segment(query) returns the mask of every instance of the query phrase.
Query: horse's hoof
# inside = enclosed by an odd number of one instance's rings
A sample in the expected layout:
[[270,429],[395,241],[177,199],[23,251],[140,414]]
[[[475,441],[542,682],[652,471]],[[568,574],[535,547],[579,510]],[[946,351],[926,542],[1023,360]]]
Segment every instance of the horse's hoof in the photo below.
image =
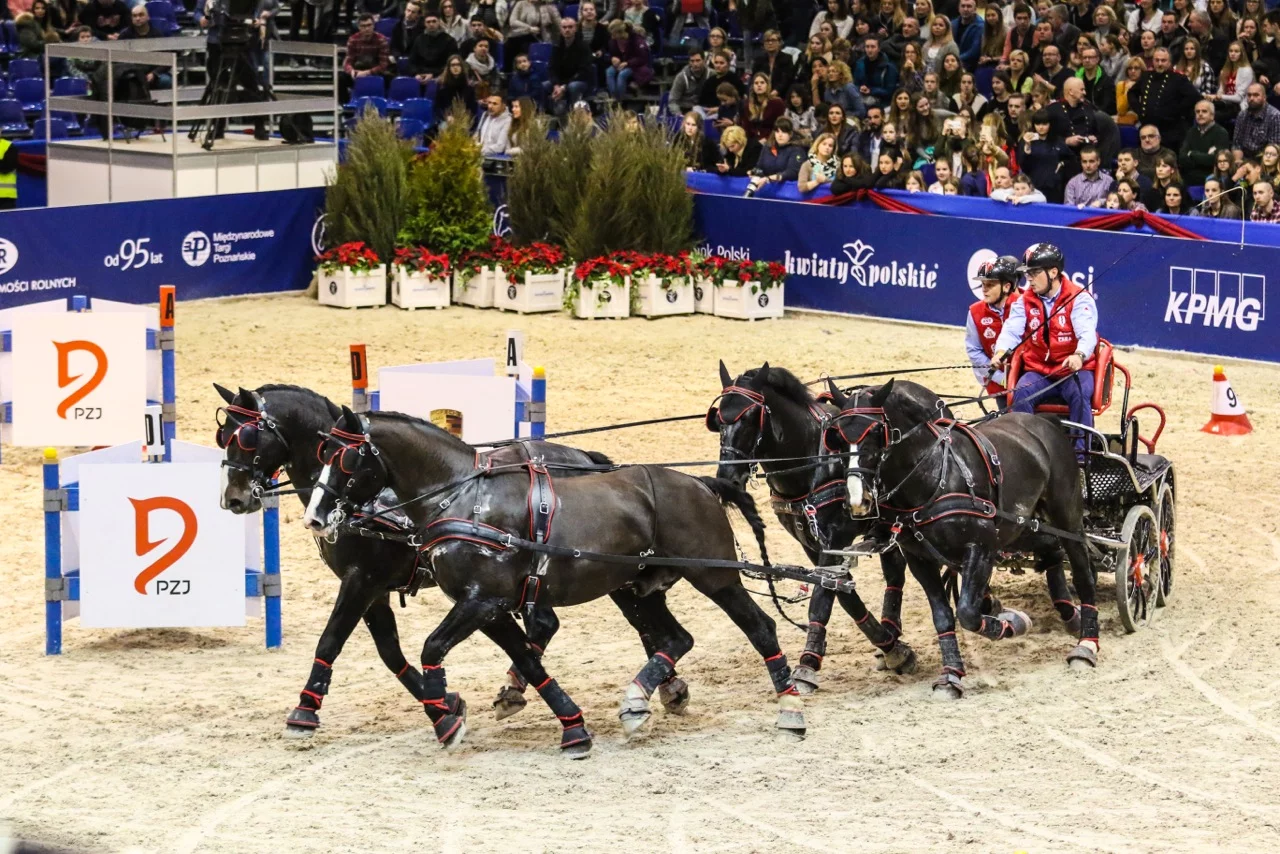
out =
[[899,675],[906,675],[914,673],[918,666],[918,661],[914,650],[906,644],[900,641],[896,641],[894,646],[883,656],[884,670],[890,670]]
[[285,738],[299,740],[308,739],[314,736],[316,730],[316,726],[303,726],[292,723],[287,723],[286,728],[283,734]]
[[794,737],[798,740],[803,739],[806,733],[806,725],[802,702],[798,696],[790,694],[779,695],[779,710],[776,722],[777,729]]
[[885,656],[883,651],[877,649],[875,653],[875,659],[874,670],[877,672],[883,672],[889,669],[885,663]]
[[678,677],[673,677],[658,687],[659,698],[668,714],[682,715],[686,712],[690,699],[690,693],[686,682]]
[[983,613],[990,616],[999,614],[1003,609],[999,599],[993,596],[985,603],[986,607],[983,608]]
[[932,685],[932,696],[935,700],[946,701],[958,700],[962,698],[964,693],[964,688],[960,678],[954,674],[948,672],[939,676]]
[[586,729],[585,724],[581,723],[564,730],[560,747],[563,755],[571,759],[583,759],[590,753],[592,746],[592,737]]
[[999,613],[997,619],[1008,622],[1012,628],[1012,633],[1011,637],[1019,637],[1028,634],[1032,627],[1032,622],[1030,616],[1023,612],[1013,609],[1005,609]]
[[468,732],[468,728],[464,719],[459,719],[457,729],[444,740],[441,741],[442,748],[448,753],[452,753],[462,746],[464,740]]
[[579,760],[587,758],[591,752],[593,743],[591,737],[585,740],[571,745],[562,745],[561,750],[561,755],[571,760]]
[[639,734],[644,727],[648,724],[652,716],[651,712],[647,711],[633,711],[623,710],[619,715],[625,738],[629,739]]
[[1097,648],[1095,642],[1083,640],[1068,654],[1067,661],[1070,669],[1080,671],[1094,670],[1097,663]]
[[1079,637],[1081,629],[1081,620],[1079,608],[1076,608],[1072,617],[1065,622],[1065,628],[1071,636]]
[[818,691],[820,678],[817,671],[805,665],[797,665],[792,671],[792,678],[798,692],[802,695],[808,695]]
[[443,715],[440,719],[434,722],[433,726],[439,743],[446,751],[456,750],[462,743],[467,733],[467,703],[459,697],[456,712]]
[[523,693],[510,685],[503,685],[493,703],[496,720],[502,720],[512,716],[523,710],[528,702]]
[[287,717],[286,723],[285,738],[309,738],[320,725],[320,720],[315,710],[296,708]]

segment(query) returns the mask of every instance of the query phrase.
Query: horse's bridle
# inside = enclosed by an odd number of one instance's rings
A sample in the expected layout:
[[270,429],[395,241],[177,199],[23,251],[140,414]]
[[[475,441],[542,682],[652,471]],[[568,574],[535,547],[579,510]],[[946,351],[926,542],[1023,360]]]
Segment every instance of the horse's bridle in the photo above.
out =
[[[361,460],[367,457],[372,459],[380,469],[381,478],[384,484],[389,473],[378,449],[372,442],[368,433],[352,433],[333,426],[317,449],[317,456],[321,463],[331,467],[336,464],[339,471],[348,476],[345,489],[349,490],[355,486],[355,477]],[[323,479],[317,479],[314,487],[333,498],[339,511],[344,507],[356,508],[356,502],[328,485]],[[362,426],[367,430],[367,425],[362,418]]]
[[[721,441],[720,448],[720,456],[723,461],[727,455],[730,461],[737,459],[747,460],[756,458],[764,436],[766,419],[770,412],[763,394],[747,388],[736,385],[726,386],[713,401],[707,412],[706,425],[709,431],[719,433],[724,426],[737,423],[754,411],[758,411],[758,427],[756,440],[749,452],[744,452]],[[716,401],[723,403],[724,399],[737,395],[744,398],[749,402],[732,420],[725,422]],[[752,475],[755,468],[753,464]]]
[[[237,463],[224,457],[221,466],[248,474],[251,493],[258,498],[277,490],[278,486],[271,483],[271,479],[275,472],[266,472],[261,469],[261,457],[258,452],[260,434],[264,429],[270,432],[282,445],[288,457],[291,448],[280,430],[277,422],[267,414],[264,400],[255,392],[254,401],[259,408],[255,410],[231,404],[218,408],[219,422],[217,443],[225,452],[234,442],[241,450],[255,454],[251,464]],[[223,434],[226,428],[234,424],[234,428],[224,439]],[[237,422],[233,416],[240,416],[245,419]]]

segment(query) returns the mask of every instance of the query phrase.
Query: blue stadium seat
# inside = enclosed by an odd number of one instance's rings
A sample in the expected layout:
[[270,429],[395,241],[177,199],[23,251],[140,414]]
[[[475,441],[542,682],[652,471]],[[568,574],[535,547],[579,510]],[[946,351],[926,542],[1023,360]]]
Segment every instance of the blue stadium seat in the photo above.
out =
[[434,101],[438,88],[438,78],[434,78],[425,84],[424,83],[423,97]]
[[145,5],[153,26],[161,32],[171,35],[178,33],[180,29],[174,7],[168,0],[150,0]]
[[575,3],[565,5],[563,11],[563,17],[565,17],[577,20],[579,15],[579,4]]
[[89,81],[83,78],[67,77],[58,77],[54,82],[52,94],[56,96],[87,96],[89,91]]
[[363,116],[365,111],[368,106],[373,106],[377,111],[380,116],[386,116],[388,109],[387,100],[382,97],[372,96],[355,98],[348,106],[348,107],[357,119]]
[[936,166],[932,163],[924,163],[920,170],[925,180],[926,188],[936,182]]
[[[60,119],[54,118],[48,121],[48,138],[53,139],[63,139],[69,137],[69,132],[66,123]],[[46,120],[42,118],[34,122],[33,136],[37,139],[44,139],[46,136]]]
[[379,75],[369,75],[355,79],[351,93],[351,100],[347,106],[349,110],[354,103],[363,98],[374,97],[381,99],[385,98],[385,79]]
[[80,118],[71,113],[65,112],[52,112],[50,117],[63,121],[69,134],[74,136],[83,134],[84,130]]
[[542,42],[535,42],[529,46],[527,53],[531,63],[534,67],[545,68],[549,62],[552,52],[553,47],[550,43]]
[[4,20],[0,25],[0,53],[6,56],[17,55],[20,51],[20,46],[15,23],[11,20]]
[[721,133],[719,129],[715,127],[714,120],[710,119],[704,120],[704,134],[707,139],[713,142],[718,143],[720,139]]
[[7,98],[0,100],[0,134],[7,136],[29,136],[30,130],[23,113],[22,106],[16,99]]
[[1198,203],[1203,201],[1204,197],[1204,189],[1203,185],[1193,185],[1188,187],[1188,194],[1192,200]]
[[395,28],[399,20],[395,18],[382,18],[375,22],[375,31],[379,33],[390,40],[393,34]]
[[412,118],[408,119],[402,118],[397,125],[397,134],[402,139],[408,140],[417,144],[421,141],[426,129],[426,127],[421,120]]
[[426,127],[431,127],[434,123],[434,105],[432,100],[428,98],[411,98],[403,101],[402,106],[401,120],[410,119],[420,121]]
[[974,74],[975,82],[975,86],[978,92],[988,99],[993,98],[993,93],[991,82],[995,73],[995,67],[988,65],[979,67]]
[[8,71],[10,80],[15,80],[25,78],[42,78],[42,65],[38,60],[32,59],[15,59],[10,62]]
[[1118,125],[1122,148],[1138,148],[1139,144],[1139,131],[1137,126],[1133,125]]
[[415,77],[408,76],[400,76],[392,79],[387,95],[389,109],[396,111],[402,109],[403,102],[411,98],[418,98],[421,93],[421,86]]
[[42,112],[44,108],[44,79],[26,77],[13,81],[12,92],[14,98],[20,102],[24,111],[29,112]]

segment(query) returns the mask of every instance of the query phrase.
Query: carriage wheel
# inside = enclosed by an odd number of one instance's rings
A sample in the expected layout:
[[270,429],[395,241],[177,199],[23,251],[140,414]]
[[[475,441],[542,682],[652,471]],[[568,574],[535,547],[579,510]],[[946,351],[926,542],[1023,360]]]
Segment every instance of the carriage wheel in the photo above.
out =
[[1159,504],[1159,531],[1162,566],[1161,584],[1157,591],[1157,606],[1164,607],[1171,598],[1174,580],[1176,512],[1176,502],[1173,487],[1166,483],[1161,489]]
[[1154,512],[1143,504],[1130,509],[1125,519],[1121,538],[1126,544],[1126,548],[1118,553],[1115,573],[1116,598],[1119,615],[1127,633],[1132,633],[1145,626],[1155,618],[1158,592],[1162,584],[1162,565],[1158,523]]

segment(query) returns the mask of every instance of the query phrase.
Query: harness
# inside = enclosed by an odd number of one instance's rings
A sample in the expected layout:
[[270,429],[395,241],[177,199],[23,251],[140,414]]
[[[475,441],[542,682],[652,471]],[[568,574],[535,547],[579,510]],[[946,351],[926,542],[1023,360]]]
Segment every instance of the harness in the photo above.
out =
[[[241,450],[254,454],[251,464],[236,463],[224,458],[221,464],[227,468],[246,473],[249,477],[251,491],[259,498],[269,493],[279,494],[288,482],[274,484],[270,482],[274,472],[268,473],[260,470],[259,437],[264,429],[274,435],[284,449],[287,456],[290,452],[290,447],[276,421],[266,412],[265,401],[257,392],[251,392],[257,411],[231,404],[218,408],[219,428],[216,438],[217,443],[224,451],[235,443]],[[231,416],[238,416],[246,419],[238,422]],[[235,427],[230,432],[224,435],[228,427]]]

